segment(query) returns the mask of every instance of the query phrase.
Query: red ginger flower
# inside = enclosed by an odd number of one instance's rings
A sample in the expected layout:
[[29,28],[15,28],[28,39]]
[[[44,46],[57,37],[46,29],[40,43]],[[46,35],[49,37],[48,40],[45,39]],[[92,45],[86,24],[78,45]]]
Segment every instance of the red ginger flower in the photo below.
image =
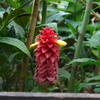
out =
[[36,68],[34,76],[34,78],[38,80],[39,83],[46,82],[50,83],[54,83],[54,80],[57,80],[58,76],[58,68],[59,52],[60,54],[59,49],[61,48],[57,45],[60,44],[58,43],[66,45],[66,43],[61,41],[57,40],[59,38],[55,35],[59,35],[53,31],[55,30],[50,28],[51,27],[47,27],[45,28],[41,28],[44,29],[39,32],[43,33],[36,36],[36,37],[40,38],[36,40],[36,43],[31,45],[32,48],[33,46],[37,45],[37,48],[33,51],[37,52],[35,53],[36,59]]

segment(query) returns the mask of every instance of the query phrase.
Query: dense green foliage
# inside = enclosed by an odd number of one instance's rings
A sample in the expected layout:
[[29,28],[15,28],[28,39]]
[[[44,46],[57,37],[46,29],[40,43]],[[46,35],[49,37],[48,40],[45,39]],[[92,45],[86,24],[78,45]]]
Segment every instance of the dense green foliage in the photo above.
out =
[[[33,77],[35,66],[35,62],[33,54],[33,50],[27,48],[25,44],[27,40],[27,35],[29,27],[30,18],[32,10],[32,0],[1,0],[0,3],[0,91],[18,91],[18,86],[20,71],[22,63],[22,59],[26,53],[30,58],[29,66],[27,75],[25,83],[25,87],[24,91],[33,92],[67,92],[68,88],[69,79],[70,79],[71,64],[76,63],[74,62],[79,62],[77,73],[77,75],[74,86],[75,86],[74,92],[78,93],[81,92],[100,92],[100,81],[99,83],[100,78],[99,74],[100,60],[100,20],[94,20],[92,24],[91,19],[96,16],[92,14],[90,16],[89,22],[87,26],[82,49],[81,58],[73,60],[74,54],[79,33],[81,28],[83,16],[84,16],[85,6],[77,0],[48,0],[46,16],[46,24],[41,24],[42,8],[42,4],[44,0],[41,0],[40,4],[39,9],[36,27],[35,30],[35,37],[38,33],[39,35],[39,30],[43,27],[48,26],[55,29],[55,31],[59,34],[59,38],[66,41],[69,44],[65,47],[61,47],[61,50],[59,64],[59,84],[55,85],[50,85],[46,90],[37,85],[36,80],[33,79]],[[99,11],[100,9],[100,4],[99,0],[95,0],[95,2],[93,5],[92,9],[96,12],[100,13]],[[85,2],[88,0],[81,0]]]

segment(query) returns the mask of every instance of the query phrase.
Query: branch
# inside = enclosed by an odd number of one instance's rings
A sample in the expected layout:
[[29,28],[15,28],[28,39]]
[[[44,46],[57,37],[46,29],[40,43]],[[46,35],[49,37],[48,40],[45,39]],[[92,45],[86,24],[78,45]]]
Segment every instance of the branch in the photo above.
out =
[[[38,10],[40,0],[33,0],[33,4],[32,13],[30,21],[30,26],[28,34],[26,46],[29,48],[31,43],[32,43],[33,37],[34,37],[34,33],[36,25]],[[28,68],[29,58],[27,55],[25,55],[22,61],[21,73],[20,76],[19,87],[19,91],[23,91],[24,89],[25,81],[27,73]]]
[[[100,15],[93,10],[91,10],[91,12],[94,16],[100,20]],[[86,3],[84,1],[80,0],[77,0],[84,5],[85,7],[86,5]],[[95,2],[91,3],[94,4],[96,4],[100,6],[100,4],[99,4]]]
[[57,5],[66,6],[67,8],[68,5],[63,4],[55,2],[51,2],[49,3]]

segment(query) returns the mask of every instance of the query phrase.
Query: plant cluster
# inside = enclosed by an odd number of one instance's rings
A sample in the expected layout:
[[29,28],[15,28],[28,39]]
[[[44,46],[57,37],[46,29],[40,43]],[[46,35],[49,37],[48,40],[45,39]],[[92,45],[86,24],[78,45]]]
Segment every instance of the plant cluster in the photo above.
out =
[[[93,3],[92,0],[1,0],[0,3],[0,91],[14,91],[37,92],[62,92],[89,93],[100,92],[100,81],[99,83],[100,77],[100,37],[100,4],[99,0],[95,0]],[[51,45],[48,40],[50,40],[53,44],[60,44],[54,41],[58,39],[66,41],[67,45],[65,46],[60,46],[60,55],[58,49],[51,49]],[[57,78],[57,84],[50,84],[45,89],[44,87],[49,83],[45,83],[41,85],[37,84],[37,80],[33,78],[35,72],[35,78],[39,78],[38,79],[38,81],[42,81],[47,79],[51,82],[52,80]],[[45,59],[48,64],[48,70],[50,70],[48,77],[45,77],[44,80],[40,80],[41,77],[43,72],[43,75],[47,73],[46,71],[47,65],[44,65]],[[43,44],[39,45],[44,47],[38,47],[38,49],[34,46],[31,47],[29,46],[37,40]],[[40,33],[44,34],[49,31],[52,32],[48,36],[40,35]],[[40,53],[46,52],[45,57],[40,58]],[[44,41],[42,41],[42,37],[46,41],[46,45],[48,45],[48,49],[44,44]],[[52,34],[55,35],[53,42],[51,40]],[[50,61],[47,59],[52,56],[52,58]],[[40,71],[40,76],[38,76],[38,71]],[[58,63],[54,62],[55,58]],[[53,45],[53,47],[57,48],[57,46]],[[39,31],[43,29],[45,31]],[[75,52],[77,52],[77,58]],[[53,57],[55,54],[57,57]],[[59,62],[58,60],[58,54],[59,56]],[[55,69],[51,66],[55,66]],[[45,66],[42,69],[41,66]],[[84,16],[87,14],[88,17]],[[50,65],[51,67],[52,69],[50,69]],[[58,37],[55,36],[58,35]],[[80,46],[77,45],[80,44]],[[59,69],[58,67],[59,64]],[[37,70],[36,68],[37,65]]]

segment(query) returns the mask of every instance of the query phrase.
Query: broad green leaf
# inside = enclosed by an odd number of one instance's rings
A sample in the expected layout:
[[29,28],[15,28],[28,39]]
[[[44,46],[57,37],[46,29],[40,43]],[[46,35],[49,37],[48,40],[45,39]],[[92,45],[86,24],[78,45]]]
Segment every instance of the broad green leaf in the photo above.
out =
[[[91,25],[87,25],[86,31],[87,30],[88,32],[89,30],[91,34],[95,29],[95,27]],[[92,35],[90,34],[89,34],[90,36]]]
[[69,12],[74,13],[78,10],[82,8],[82,4],[76,0],[70,0],[68,5],[67,10]]
[[[10,34],[10,37],[15,37],[19,39],[22,39],[23,38],[25,34],[25,30],[19,25],[13,21],[9,23],[7,27],[9,28],[8,32],[7,33],[7,38]],[[11,29],[13,26],[13,30]]]
[[57,23],[46,23],[48,24],[43,24],[43,26],[47,26],[52,28],[58,33]]
[[20,3],[23,4],[27,2],[29,0],[21,0]]
[[47,16],[46,23],[50,23],[51,22],[64,15],[68,15],[70,13],[66,13],[62,11],[60,11],[56,13],[48,17]]
[[80,63],[84,62],[82,63],[87,62],[93,62],[99,64],[99,62],[97,60],[89,58],[82,58],[78,59],[75,59],[68,63],[68,65],[73,64],[71,63],[82,62]]
[[73,1],[71,0],[68,5],[67,10],[69,12],[73,13],[74,12],[74,8],[76,0]]
[[0,41],[1,43],[5,43],[16,47],[21,50],[21,51],[27,55],[31,58],[31,57],[30,53],[25,44],[21,41],[17,39],[8,37],[0,37]]
[[50,85],[47,89],[50,91],[53,91],[59,89],[59,88],[53,85],[51,87]]
[[72,33],[74,38],[76,38],[75,30],[76,32],[76,30],[73,26],[73,25],[67,22],[66,24],[67,24],[71,31],[71,33]]
[[92,91],[99,92],[100,92],[100,88],[96,88]]
[[9,62],[11,63],[14,59],[19,53],[20,52],[16,52],[16,53],[11,54],[8,59]]
[[[76,22],[77,21],[79,20],[79,22],[82,18],[83,10],[82,6],[83,6],[81,3],[76,0],[70,0],[67,8],[67,12],[68,12],[72,13],[72,15]],[[70,18],[69,17],[69,19],[70,19]]]
[[17,16],[19,15],[21,9],[25,6],[33,0],[31,0],[21,6],[12,11],[7,17],[2,24],[2,26],[0,30],[1,30],[12,20]]
[[71,29],[73,33],[75,33],[75,29],[76,30],[73,25],[67,22],[66,24],[67,24],[70,29]]
[[6,2],[8,2],[12,7],[17,8],[21,5],[20,4],[14,0],[6,0]]
[[98,56],[98,54],[99,50],[97,50],[93,49],[92,52],[97,58]]
[[89,41],[90,45],[95,48],[99,48],[100,50],[100,31],[97,32],[93,35]]
[[16,16],[16,18],[14,20],[17,24],[23,27],[24,30],[26,26],[29,22],[30,14],[26,14],[26,11],[22,10],[21,11],[25,13],[18,16]]
[[100,80],[100,76],[93,76],[95,77],[88,78],[83,81],[86,81],[87,82]]
[[59,68],[58,75],[59,73],[60,77],[64,77],[68,79],[70,78],[70,73],[64,69],[63,68]]
[[91,83],[80,83],[78,87],[77,88],[77,89],[79,92],[82,88],[90,86],[99,85],[100,85],[100,82],[93,82]]
[[84,66],[87,65],[99,65],[100,63],[100,61],[95,62],[91,61],[86,62],[80,63],[78,67],[79,67],[79,68]]
[[7,37],[11,37],[15,38],[16,37],[15,28],[16,27],[12,26],[11,27],[8,31],[6,35]]
[[66,23],[69,23],[75,28],[83,23],[81,22],[83,21],[74,21],[66,19]]
[[36,92],[34,93],[39,92],[47,92],[45,90],[38,85],[30,92]]
[[55,31],[56,32],[58,33],[57,23],[50,23],[46,24],[43,24],[37,27],[36,26],[35,33],[34,37],[39,34],[39,30],[42,30],[42,27],[46,27],[47,26],[53,28]]

